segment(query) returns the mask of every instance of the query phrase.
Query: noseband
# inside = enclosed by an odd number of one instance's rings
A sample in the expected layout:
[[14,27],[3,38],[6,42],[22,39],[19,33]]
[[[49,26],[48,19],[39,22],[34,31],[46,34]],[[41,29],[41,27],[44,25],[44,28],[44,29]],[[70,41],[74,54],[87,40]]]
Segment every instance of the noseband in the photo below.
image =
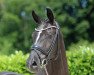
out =
[[59,28],[58,26],[51,26],[49,27],[48,27],[44,29],[39,30],[35,28],[35,31],[41,32],[46,30],[50,28],[56,28],[56,33],[50,46],[47,50],[47,54],[41,47],[37,46],[34,45],[30,48],[36,52],[40,60],[40,62],[42,62],[41,59],[40,55],[38,53],[39,50],[42,54],[46,55],[46,58],[47,62],[52,59],[50,56],[52,53],[52,51],[54,47],[58,36],[58,32]]

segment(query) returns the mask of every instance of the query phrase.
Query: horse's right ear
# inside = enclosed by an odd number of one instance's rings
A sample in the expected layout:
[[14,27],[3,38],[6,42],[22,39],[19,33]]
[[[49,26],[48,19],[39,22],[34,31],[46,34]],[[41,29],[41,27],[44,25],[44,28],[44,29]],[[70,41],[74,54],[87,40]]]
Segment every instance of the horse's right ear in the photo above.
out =
[[42,22],[40,17],[36,14],[34,10],[33,9],[32,14],[34,20],[37,24],[41,24],[41,22]]

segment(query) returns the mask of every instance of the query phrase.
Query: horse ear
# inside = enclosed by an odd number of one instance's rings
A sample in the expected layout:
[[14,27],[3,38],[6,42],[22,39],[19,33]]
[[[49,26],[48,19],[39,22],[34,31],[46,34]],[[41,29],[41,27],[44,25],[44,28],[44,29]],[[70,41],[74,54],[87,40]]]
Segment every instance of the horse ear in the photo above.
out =
[[41,24],[41,22],[42,22],[40,17],[36,14],[34,10],[33,9],[32,14],[34,20],[37,24]]
[[50,22],[53,23],[54,21],[54,16],[52,10],[50,8],[46,8],[47,14],[47,16]]

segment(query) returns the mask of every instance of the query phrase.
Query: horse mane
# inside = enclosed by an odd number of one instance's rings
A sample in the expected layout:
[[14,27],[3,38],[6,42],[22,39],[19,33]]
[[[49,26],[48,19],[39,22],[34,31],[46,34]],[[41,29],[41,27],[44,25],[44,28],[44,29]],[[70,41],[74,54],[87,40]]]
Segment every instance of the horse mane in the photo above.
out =
[[58,39],[58,43],[59,49],[58,47],[59,52],[59,56],[58,56],[57,60],[49,62],[49,64],[47,66],[48,74],[51,75],[68,75],[68,68],[66,55],[64,41],[62,35],[59,29],[59,33],[58,36],[59,34]]

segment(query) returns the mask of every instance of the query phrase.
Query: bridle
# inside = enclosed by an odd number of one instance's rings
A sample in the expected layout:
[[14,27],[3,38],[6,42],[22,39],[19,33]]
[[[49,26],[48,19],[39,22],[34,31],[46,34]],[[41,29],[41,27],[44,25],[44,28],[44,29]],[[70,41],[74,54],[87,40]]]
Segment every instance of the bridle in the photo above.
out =
[[[52,38],[52,42],[50,46],[47,50],[47,53],[45,53],[45,52],[41,47],[32,45],[31,49],[36,52],[40,60],[40,61],[42,65],[42,61],[40,56],[38,52],[39,50],[42,54],[46,55],[46,59],[45,59],[47,62],[52,59],[50,56],[51,55],[53,51],[52,51],[55,45],[56,41],[58,37],[58,33],[59,27],[57,26],[51,26],[43,29],[39,29],[41,30],[35,28],[35,31],[41,32],[46,30],[50,28],[56,28],[56,33],[53,39]],[[56,56],[55,59],[57,58]]]

